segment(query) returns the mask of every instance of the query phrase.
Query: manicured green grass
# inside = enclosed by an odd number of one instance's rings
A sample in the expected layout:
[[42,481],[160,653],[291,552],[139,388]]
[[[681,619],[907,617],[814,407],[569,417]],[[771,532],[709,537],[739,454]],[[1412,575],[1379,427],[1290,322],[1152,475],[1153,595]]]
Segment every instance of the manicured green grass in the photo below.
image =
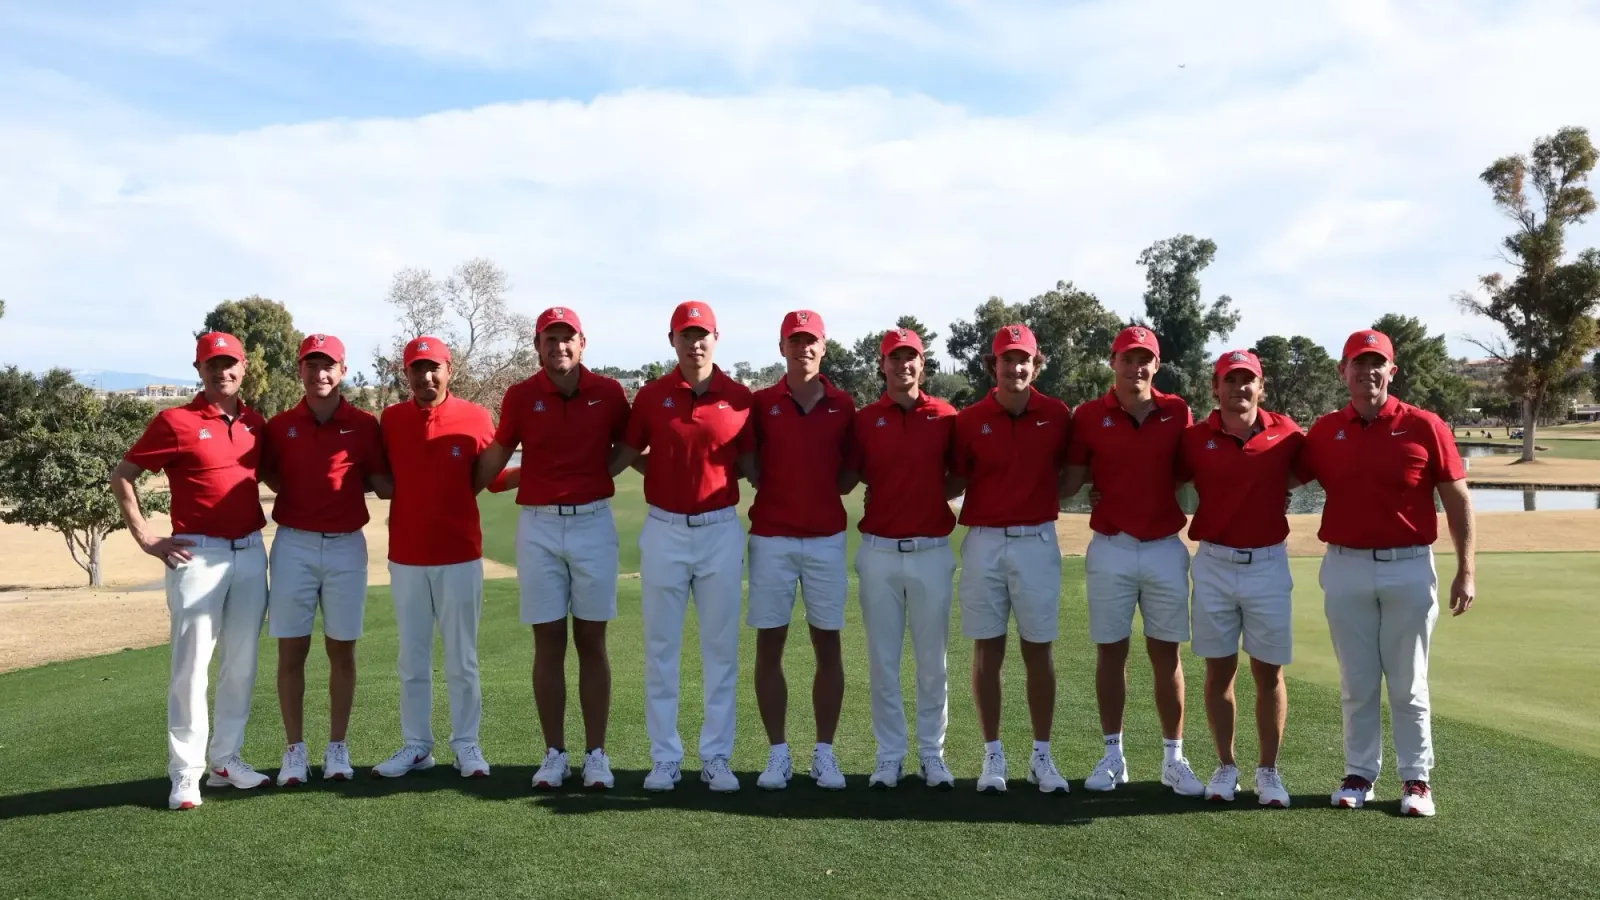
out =
[[[462,781],[447,765],[397,781],[371,781],[364,771],[399,745],[394,624],[386,590],[372,591],[351,743],[363,776],[351,784],[249,792],[210,790],[201,809],[180,815],[164,809],[166,649],[154,648],[0,675],[0,739],[12,763],[0,770],[0,897],[650,897],[1349,897],[1591,897],[1600,877],[1600,770],[1593,758],[1548,744],[1550,735],[1489,714],[1490,728],[1441,711],[1437,719],[1439,819],[1399,819],[1392,754],[1374,807],[1357,812],[1328,809],[1326,797],[1342,773],[1338,690],[1297,677],[1290,682],[1290,730],[1282,766],[1296,805],[1285,811],[1261,810],[1249,788],[1231,808],[1178,798],[1158,787],[1159,738],[1142,654],[1132,660],[1127,743],[1134,782],[1112,795],[1085,795],[1080,782],[1101,752],[1092,688],[1093,650],[1086,637],[1082,561],[1065,564],[1055,754],[1076,789],[1069,797],[1042,797],[1021,781],[1029,740],[1018,657],[1007,660],[1004,731],[1015,780],[1007,797],[981,797],[972,790],[981,752],[967,680],[971,646],[952,636],[949,761],[962,781],[955,793],[929,793],[913,778],[892,794],[864,788],[873,757],[863,635],[853,600],[846,632],[847,698],[837,746],[851,783],[844,794],[819,792],[802,776],[782,795],[753,789],[766,750],[748,681],[754,641],[744,634],[736,767],[745,783],[737,796],[711,795],[693,776],[670,795],[647,795],[639,787],[646,764],[638,581],[622,581],[621,616],[610,632],[616,691],[609,744],[620,782],[611,794],[532,794],[527,785],[540,753],[528,679],[529,637],[516,620],[516,587],[507,580],[488,584],[480,650],[485,702],[483,741],[496,770],[488,780]],[[1487,589],[1479,618],[1441,624],[1436,645],[1441,661],[1439,704],[1471,658],[1512,660],[1540,625],[1510,614],[1510,595]],[[274,770],[282,742],[271,678],[275,655],[265,644],[246,758]],[[1543,693],[1571,684],[1568,717],[1594,722],[1592,660],[1567,656],[1525,676]],[[790,646],[790,737],[802,762],[810,744],[809,651],[798,635]],[[692,755],[699,723],[699,669],[692,614],[684,650],[681,730]],[[1594,619],[1563,615],[1554,590],[1519,592],[1518,611],[1537,604],[1577,647],[1595,642]],[[1214,763],[1200,708],[1199,669],[1188,655],[1189,755],[1205,778]],[[1482,581],[1509,585],[1535,570],[1555,585],[1593,569],[1524,568],[1514,556],[1486,556]],[[1302,596],[1299,671],[1312,669],[1315,620]],[[435,726],[441,742],[448,733],[446,686],[436,654]],[[1246,712],[1238,746],[1242,766],[1255,763],[1253,730]],[[325,697],[312,690],[307,721],[325,721]],[[311,685],[325,685],[326,664],[313,657]],[[1254,702],[1247,678],[1238,691],[1242,710]],[[567,732],[576,742],[581,722],[571,707]]]
[[[1548,430],[1540,429],[1535,436],[1535,445],[1549,449],[1537,451],[1536,455],[1554,458],[1563,458],[1593,460],[1600,459],[1600,441],[1590,437],[1557,437]],[[1490,440],[1483,439],[1481,434],[1474,438],[1462,437],[1458,436],[1458,440],[1476,443],[1489,443],[1518,450],[1522,447],[1522,440],[1505,439],[1501,430]]]

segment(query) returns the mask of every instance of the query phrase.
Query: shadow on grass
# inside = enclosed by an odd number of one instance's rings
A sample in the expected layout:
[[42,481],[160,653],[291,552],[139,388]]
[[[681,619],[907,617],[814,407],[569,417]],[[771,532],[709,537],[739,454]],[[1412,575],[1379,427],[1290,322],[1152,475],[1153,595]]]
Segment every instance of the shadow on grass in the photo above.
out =
[[[643,789],[644,770],[617,770],[614,790],[585,791],[576,777],[562,790],[543,792],[529,788],[534,766],[501,766],[488,778],[462,779],[446,765],[398,779],[377,779],[364,772],[351,782],[314,782],[294,788],[267,787],[246,791],[228,788],[202,788],[204,806],[259,802],[299,794],[355,800],[399,795],[449,792],[492,802],[528,803],[558,815],[686,810],[772,818],[1059,825],[1083,825],[1102,818],[1226,812],[1282,815],[1327,806],[1326,795],[1297,795],[1290,810],[1263,810],[1247,792],[1229,807],[1177,796],[1158,782],[1134,782],[1107,794],[1086,792],[1079,783],[1070,794],[1044,795],[1022,780],[1013,780],[1006,795],[978,795],[973,779],[961,779],[952,791],[930,791],[915,777],[906,778],[896,790],[870,790],[865,775],[850,776],[845,791],[824,791],[798,776],[785,791],[769,792],[755,788],[756,771],[740,772],[741,790],[733,794],[715,794],[702,784],[695,770],[685,770],[683,782],[673,792],[648,792]],[[109,784],[57,789],[0,797],[0,821],[121,807],[165,810],[170,781],[162,777]]]

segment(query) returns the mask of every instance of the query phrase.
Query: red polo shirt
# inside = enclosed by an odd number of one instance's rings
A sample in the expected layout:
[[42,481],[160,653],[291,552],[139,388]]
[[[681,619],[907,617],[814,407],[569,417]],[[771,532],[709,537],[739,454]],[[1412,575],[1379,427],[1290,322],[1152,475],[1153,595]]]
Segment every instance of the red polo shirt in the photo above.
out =
[[809,413],[804,413],[790,391],[787,378],[754,393],[752,421],[756,437],[762,478],[750,511],[751,535],[767,537],[822,537],[844,532],[848,522],[837,483],[848,452],[855,411],[853,398],[823,377],[824,393]]
[[908,410],[886,395],[856,412],[850,464],[866,486],[864,514],[857,527],[860,532],[885,538],[944,537],[952,533],[957,519],[945,497],[945,480],[952,461],[951,447],[958,413],[947,401],[922,393]]
[[1188,428],[1182,439],[1181,477],[1193,480],[1200,501],[1189,528],[1189,538],[1238,549],[1264,548],[1283,542],[1290,533],[1285,508],[1290,470],[1304,442],[1304,432],[1289,417],[1260,410],[1257,417],[1260,430],[1243,443],[1224,429],[1220,412],[1214,410],[1207,419]]
[[610,447],[624,438],[630,407],[620,382],[580,366],[576,393],[570,398],[563,395],[544,369],[510,387],[505,394],[495,441],[509,450],[522,446],[521,477],[515,501],[522,505],[581,505],[612,497],[616,489],[609,471]]
[[957,414],[954,431],[953,470],[968,481],[959,520],[962,525],[996,527],[1035,525],[1055,520],[1059,514],[1059,473],[1066,460],[1072,426],[1070,408],[1060,400],[1032,390],[1022,415],[1013,417],[999,402],[993,389],[987,397]]
[[187,405],[159,412],[123,459],[146,471],[168,473],[173,534],[193,534],[226,539],[241,539],[262,528],[266,521],[260,502],[257,476],[260,459],[260,437],[267,424],[260,414],[240,403],[240,415],[230,423],[216,405],[208,403],[202,393]]
[[472,476],[477,455],[493,439],[494,427],[490,412],[478,405],[449,394],[438,407],[424,408],[411,399],[387,407],[382,414],[382,437],[395,484],[389,519],[389,560],[402,565],[435,566],[469,562],[482,557],[481,527]]
[[329,421],[319,424],[306,401],[273,417],[267,424],[262,463],[263,473],[275,475],[280,488],[273,505],[272,519],[280,526],[324,533],[346,533],[360,530],[370,519],[364,494],[368,475],[388,473],[378,418],[341,399]]
[[756,452],[756,441],[751,419],[753,393],[716,367],[706,392],[696,395],[678,368],[644,386],[636,396],[624,439],[626,444],[641,451],[648,449],[650,457],[644,481],[646,503],[675,514],[698,514],[736,505],[739,500],[737,459],[741,454]]
[[1176,498],[1180,446],[1186,429],[1193,424],[1191,410],[1181,397],[1153,391],[1154,406],[1141,424],[1122,408],[1113,391],[1079,406],[1074,412],[1074,425],[1069,464],[1089,467],[1091,481],[1102,496],[1090,515],[1090,529],[1107,536],[1125,533],[1139,540],[1156,540],[1176,534],[1185,526],[1186,518]]
[[1352,405],[1320,417],[1311,429],[1294,471],[1303,482],[1319,481],[1327,495],[1318,537],[1322,542],[1360,549],[1387,549],[1434,544],[1439,534],[1433,496],[1436,484],[1464,479],[1466,471],[1450,430],[1436,415],[1390,397],[1372,423],[1362,419]]

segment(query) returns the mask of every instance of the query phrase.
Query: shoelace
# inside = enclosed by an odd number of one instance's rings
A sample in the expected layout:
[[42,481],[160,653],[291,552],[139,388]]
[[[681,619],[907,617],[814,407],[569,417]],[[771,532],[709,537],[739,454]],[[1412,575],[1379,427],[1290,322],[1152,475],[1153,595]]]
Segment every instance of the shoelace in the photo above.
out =
[[983,771],[983,775],[998,775],[1004,773],[1006,766],[1006,760],[1002,753],[991,753],[986,756]]
[[297,745],[296,747],[289,749],[287,753],[288,759],[288,764],[304,767],[308,765],[308,753],[307,748],[303,745]]
[[235,773],[253,773],[255,769],[239,757],[235,756],[226,761],[220,768],[227,770],[230,774]]
[[769,751],[769,760],[767,766],[768,771],[784,771],[792,768],[792,760],[790,756],[787,752],[777,750]]
[[1265,769],[1258,773],[1262,786],[1266,787],[1281,790],[1283,789],[1283,783],[1279,774],[1276,769]]
[[1041,774],[1060,775],[1052,756],[1042,752],[1033,754],[1032,764],[1034,769],[1037,774]]
[[1109,755],[1102,758],[1093,771],[1090,777],[1105,775],[1108,776],[1122,765],[1122,758]]
[[676,768],[675,764],[667,762],[655,762],[652,768],[652,775],[660,775],[670,779],[674,773]]
[[821,774],[826,775],[843,774],[838,761],[834,754],[831,753],[823,755],[817,755],[813,761]]
[[1426,797],[1430,792],[1429,786],[1426,782],[1419,780],[1409,780],[1404,783],[1403,790],[1403,796],[1411,796]]
[[922,764],[925,774],[930,776],[937,775],[950,775],[948,767],[942,758],[938,757],[928,757],[923,760]]
[[1238,771],[1236,767],[1228,766],[1219,768],[1212,778],[1210,784],[1213,786],[1221,786],[1232,787],[1237,782],[1238,776]]
[[341,766],[348,766],[349,762],[349,752],[347,746],[343,743],[330,744],[328,750],[328,760],[331,762]]
[[596,768],[609,767],[609,760],[603,750],[597,750],[588,754],[585,759],[585,769]]
[[893,774],[898,772],[902,766],[899,760],[883,760],[878,762],[875,771],[878,774]]
[[1191,779],[1198,782],[1198,777],[1193,771],[1189,763],[1183,759],[1178,759],[1169,764],[1177,767],[1180,773],[1180,780],[1185,779]]
[[1366,779],[1358,775],[1347,775],[1343,781],[1341,787],[1341,791],[1352,791],[1365,792],[1370,786],[1370,782]]
[[458,757],[461,761],[475,763],[484,761],[484,756],[479,746],[475,745],[468,745],[459,753]]
[[178,787],[181,792],[189,792],[195,790],[196,784],[196,778],[192,775],[186,774],[179,777]]
[[731,775],[731,769],[727,759],[720,757],[713,757],[706,765],[706,770],[714,778],[727,774]]

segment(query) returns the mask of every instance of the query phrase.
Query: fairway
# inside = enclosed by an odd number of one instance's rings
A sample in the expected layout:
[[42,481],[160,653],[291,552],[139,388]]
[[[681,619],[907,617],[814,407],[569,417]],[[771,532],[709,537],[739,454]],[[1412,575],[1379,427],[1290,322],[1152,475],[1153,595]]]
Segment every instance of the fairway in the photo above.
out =
[[[351,747],[363,776],[345,786],[208,792],[201,809],[180,815],[165,810],[163,711],[168,655],[162,647],[0,675],[0,734],[17,763],[0,771],[0,897],[167,897],[182,893],[259,897],[572,897],[929,896],[1037,897],[1116,896],[1592,896],[1600,875],[1600,765],[1495,712],[1463,716],[1488,690],[1454,685],[1470,662],[1519,645],[1505,595],[1489,598],[1487,585],[1523,578],[1522,557],[1485,556],[1479,623],[1442,622],[1435,645],[1441,661],[1435,692],[1457,712],[1437,715],[1439,818],[1399,819],[1392,753],[1373,808],[1333,811],[1325,798],[1342,772],[1337,688],[1292,678],[1289,738],[1282,765],[1295,805],[1284,812],[1258,809],[1249,785],[1232,808],[1174,797],[1157,783],[1160,752],[1147,668],[1135,654],[1127,735],[1133,783],[1111,795],[1085,795],[1080,782],[1100,753],[1079,558],[1065,561],[1055,756],[1075,788],[1069,797],[1042,797],[1020,779],[1029,744],[1018,659],[1009,659],[1004,727],[1014,781],[1007,797],[981,797],[972,790],[981,751],[967,681],[970,645],[952,637],[949,762],[961,781],[955,793],[929,793],[913,778],[892,794],[864,788],[874,756],[866,691],[864,639],[853,599],[846,633],[847,699],[837,747],[851,784],[843,794],[820,793],[802,776],[781,795],[753,789],[766,750],[747,679],[755,642],[744,635],[736,768],[745,784],[737,796],[710,795],[690,771],[677,793],[650,796],[639,788],[648,753],[642,713],[642,652],[638,581],[625,578],[611,640],[616,692],[609,745],[620,783],[610,794],[532,794],[527,783],[540,755],[528,681],[529,637],[517,620],[515,583],[490,582],[481,639],[485,749],[496,770],[489,780],[463,781],[447,765],[393,782],[367,779],[364,770],[399,746],[394,623],[386,589],[371,592]],[[270,674],[259,681],[245,756],[263,769],[275,769],[282,744]],[[1573,684],[1566,716],[1594,733],[1593,664],[1569,657],[1535,677],[1538,685]],[[807,649],[795,640],[790,647],[791,740],[802,760],[810,744]],[[1205,778],[1214,764],[1199,705],[1199,669],[1188,655],[1189,755]],[[693,639],[685,643],[681,730],[692,753],[699,722],[698,655]],[[1298,638],[1306,672],[1316,672],[1316,628],[1303,590]],[[436,654],[434,722],[442,743],[448,728],[445,686]],[[1577,648],[1597,638],[1593,617],[1567,619],[1565,631]],[[325,693],[308,695],[308,722],[326,721]],[[1238,744],[1242,766],[1254,765],[1249,717]],[[327,665],[313,654],[310,684],[324,686]],[[1525,591],[1516,602],[1540,607],[1551,598]],[[1585,554],[1573,578],[1593,571],[1600,561]],[[576,709],[569,709],[569,740],[581,734]],[[1241,683],[1240,706],[1249,710],[1253,694]],[[266,649],[261,671],[271,673],[275,655]],[[1562,621],[1558,606],[1540,614]]]

